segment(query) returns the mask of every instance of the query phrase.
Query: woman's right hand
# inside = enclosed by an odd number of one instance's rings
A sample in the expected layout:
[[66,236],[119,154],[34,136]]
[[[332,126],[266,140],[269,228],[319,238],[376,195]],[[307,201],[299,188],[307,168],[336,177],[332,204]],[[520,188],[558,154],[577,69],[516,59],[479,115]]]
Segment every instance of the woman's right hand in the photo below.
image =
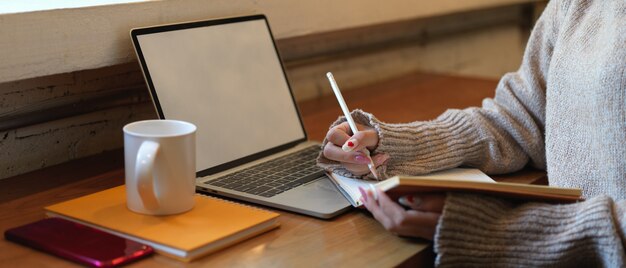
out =
[[[342,166],[355,175],[364,175],[370,172],[368,168],[369,160],[363,150],[365,148],[370,151],[375,150],[379,140],[377,132],[372,128],[357,124],[359,132],[353,135],[347,122],[344,122],[330,129],[327,134],[326,138],[328,142],[325,146],[322,154],[328,159],[340,162]],[[377,154],[371,156],[376,167],[384,163],[390,157],[386,154]]]

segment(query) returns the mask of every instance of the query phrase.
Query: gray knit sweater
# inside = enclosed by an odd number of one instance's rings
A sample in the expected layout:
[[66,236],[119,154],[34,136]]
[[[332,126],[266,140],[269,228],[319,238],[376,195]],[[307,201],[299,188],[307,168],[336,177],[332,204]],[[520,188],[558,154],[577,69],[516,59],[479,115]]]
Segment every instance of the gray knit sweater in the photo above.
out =
[[[626,267],[626,44],[626,0],[558,1],[552,0],[537,23],[530,38],[521,67],[517,72],[506,74],[497,86],[495,99],[485,99],[481,108],[470,108],[463,110],[449,110],[433,121],[392,124],[381,122],[370,114],[358,110],[353,112],[356,121],[375,128],[381,138],[374,153],[387,153],[392,157],[378,170],[385,176],[400,174],[418,174],[465,165],[479,168],[490,175],[516,171],[528,165],[547,170],[550,185],[582,188],[587,201],[574,204],[562,205],[539,203],[520,203],[477,195],[449,194],[435,236],[436,264],[443,266],[589,266]],[[322,157],[318,160],[321,166],[341,172],[348,172],[336,163]],[[345,120],[341,117],[335,125]]]

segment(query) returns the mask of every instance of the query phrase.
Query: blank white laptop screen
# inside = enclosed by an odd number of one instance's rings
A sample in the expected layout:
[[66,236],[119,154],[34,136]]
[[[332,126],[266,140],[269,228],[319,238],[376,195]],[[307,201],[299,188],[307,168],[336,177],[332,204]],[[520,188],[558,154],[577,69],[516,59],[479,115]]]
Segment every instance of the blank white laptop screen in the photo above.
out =
[[304,138],[305,134],[268,27],[263,19],[262,19],[137,35],[137,39],[148,71],[165,118],[191,122],[197,126],[196,140],[197,148],[197,172],[206,169],[291,142]]

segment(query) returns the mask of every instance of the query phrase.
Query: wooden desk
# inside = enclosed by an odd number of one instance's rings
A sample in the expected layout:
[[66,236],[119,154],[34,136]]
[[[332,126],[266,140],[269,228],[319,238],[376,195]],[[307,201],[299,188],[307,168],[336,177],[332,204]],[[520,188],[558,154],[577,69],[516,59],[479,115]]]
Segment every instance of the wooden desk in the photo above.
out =
[[[322,220],[281,211],[280,228],[231,247],[188,264],[180,262],[158,255],[131,265],[137,267],[174,266],[214,266],[221,267],[244,266],[277,266],[286,267],[313,266],[371,266],[382,267],[419,264],[432,265],[434,255],[428,242],[422,240],[401,238],[391,235],[365,211],[353,210],[332,220]],[[43,207],[59,202],[123,184],[123,156],[121,151],[115,151],[18,176],[0,181],[0,231],[40,219],[44,217]],[[358,90],[344,92],[349,107],[362,109],[376,114],[379,119],[389,122],[401,122],[432,119],[449,107],[458,108],[480,105],[482,99],[493,95],[497,81],[418,73],[404,76],[384,83],[368,86]],[[300,103],[306,131],[311,139],[322,140],[329,126],[341,113],[333,95]],[[74,267],[74,264],[6,241],[0,240],[0,265],[10,267]],[[495,177],[497,180],[533,183],[545,181],[545,173],[533,170],[526,170],[512,175]]]

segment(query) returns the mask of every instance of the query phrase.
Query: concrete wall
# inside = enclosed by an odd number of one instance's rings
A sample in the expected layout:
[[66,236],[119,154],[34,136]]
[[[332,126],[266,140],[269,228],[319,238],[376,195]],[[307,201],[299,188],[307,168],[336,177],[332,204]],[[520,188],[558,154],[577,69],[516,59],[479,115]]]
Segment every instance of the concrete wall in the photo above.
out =
[[278,39],[404,20],[419,18],[526,2],[522,0],[480,0],[466,1],[444,0],[437,1],[425,0],[340,0],[295,1],[287,0],[166,0],[104,6],[51,10],[35,12],[11,14],[0,14],[0,79],[3,82],[86,69],[91,69],[129,62],[135,58],[131,48],[128,33],[131,28],[151,25],[245,14],[263,13],[268,16]]

